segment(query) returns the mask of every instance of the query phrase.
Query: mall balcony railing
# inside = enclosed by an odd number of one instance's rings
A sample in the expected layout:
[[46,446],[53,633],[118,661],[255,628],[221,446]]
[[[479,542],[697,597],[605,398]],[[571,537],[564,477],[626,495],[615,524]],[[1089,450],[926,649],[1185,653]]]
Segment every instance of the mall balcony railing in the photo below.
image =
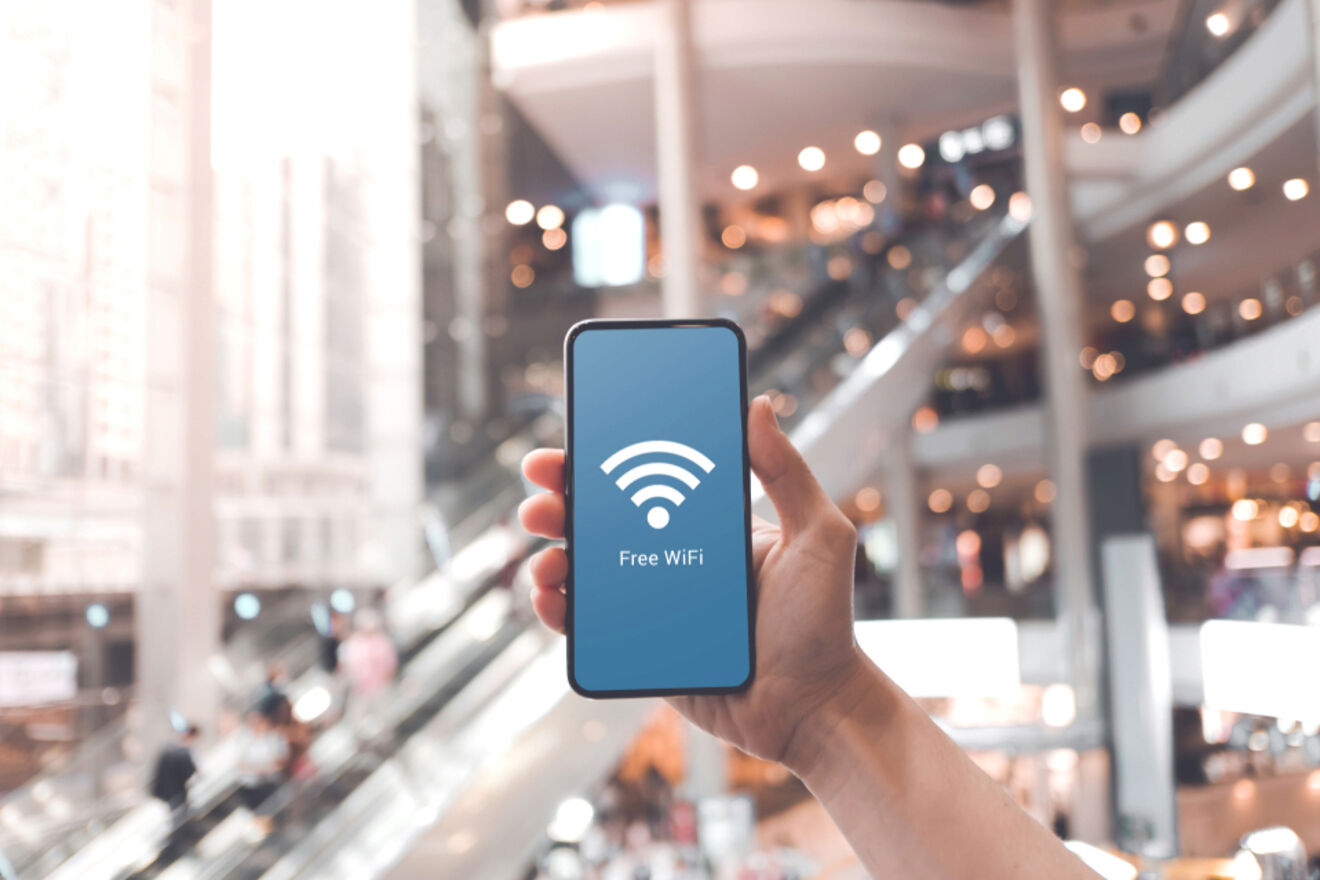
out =
[[1282,0],[1245,0],[1227,5],[1220,0],[1183,0],[1170,37],[1161,69],[1154,87],[1156,106],[1167,107],[1189,92],[1205,79],[1252,35]]
[[[1196,314],[1188,314],[1178,297],[1140,307],[1160,310],[1161,316],[1153,330],[1139,316],[1119,324],[1106,313],[1087,332],[1089,343],[1079,355],[1079,368],[1091,372],[1093,385],[1100,387],[1187,362],[1287,323],[1320,305],[1320,249],[1277,270],[1252,287],[1240,289],[1225,296],[1211,295]],[[1039,400],[1041,389],[1035,377],[1039,353],[1034,346],[991,357],[973,358],[958,352],[935,378],[929,401],[941,417],[956,417],[1022,405]],[[1024,278],[1024,291],[1031,288]]]

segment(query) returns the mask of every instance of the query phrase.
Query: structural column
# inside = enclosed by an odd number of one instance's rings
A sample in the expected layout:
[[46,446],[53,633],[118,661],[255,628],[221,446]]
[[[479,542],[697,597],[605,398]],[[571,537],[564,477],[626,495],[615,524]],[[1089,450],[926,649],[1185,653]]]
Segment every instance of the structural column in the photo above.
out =
[[1033,209],[1029,233],[1031,261],[1042,325],[1044,382],[1047,390],[1046,442],[1049,470],[1058,490],[1052,516],[1056,609],[1072,685],[1076,690],[1080,715],[1098,712],[1098,624],[1092,585],[1092,560],[1085,492],[1085,461],[1088,388],[1077,360],[1081,345],[1081,309],[1083,289],[1079,270],[1071,258],[1075,247],[1064,166],[1063,131],[1057,88],[1053,3],[1049,0],[1013,0],[1013,18],[1026,182]]
[[[1316,95],[1320,95],[1320,0],[1308,0],[1307,10],[1308,14],[1309,34],[1308,43],[1311,49],[1312,75]],[[1320,138],[1320,114],[1316,114],[1316,121],[1317,138]],[[1320,153],[1317,153],[1317,168],[1320,169]],[[1316,140],[1319,145],[1320,140]]]
[[881,137],[881,151],[875,155],[874,170],[875,176],[886,188],[886,196],[877,213],[882,217],[881,228],[888,234],[895,233],[901,224],[902,218],[903,185],[904,181],[897,157],[898,151],[902,145],[899,138],[899,127],[893,118],[883,118],[876,123],[875,130]]
[[[151,71],[153,83],[182,95],[177,105],[153,110],[150,175],[153,188],[168,194],[153,200],[149,223],[156,227],[182,229],[183,259],[179,259],[168,235],[150,235],[147,240],[166,242],[147,249],[150,286],[148,292],[146,443],[144,459],[144,581],[137,605],[137,678],[148,724],[143,732],[149,747],[167,734],[167,709],[176,709],[189,719],[209,727],[219,708],[218,687],[208,662],[219,649],[220,608],[215,581],[214,459],[215,455],[215,307],[213,289],[213,176],[211,162],[211,0],[190,0],[174,10],[156,4],[152,9],[152,42],[180,41],[179,51],[186,60],[181,76],[170,65]],[[186,158],[181,170],[170,158],[180,153]]]
[[662,284],[663,313],[670,318],[706,316],[708,308],[701,290],[699,272],[701,217],[696,185],[695,168],[699,121],[695,83],[695,54],[692,37],[692,0],[657,0],[654,8],[657,18],[654,57],[656,150],[661,246],[665,272]]
[[884,495],[886,510],[894,525],[898,556],[893,592],[893,616],[900,618],[918,618],[925,614],[925,604],[920,571],[921,521],[921,509],[913,456],[911,431],[904,425],[892,431],[890,445],[884,460]]

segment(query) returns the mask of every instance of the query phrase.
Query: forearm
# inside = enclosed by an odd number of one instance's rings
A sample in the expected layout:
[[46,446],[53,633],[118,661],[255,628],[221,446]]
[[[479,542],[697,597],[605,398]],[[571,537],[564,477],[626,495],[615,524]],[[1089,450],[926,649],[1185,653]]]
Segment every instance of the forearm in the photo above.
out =
[[1063,880],[1096,880],[1091,872],[1048,831],[1019,808],[1002,788],[983,773],[919,708],[870,661],[862,658],[855,672],[827,704],[799,727],[786,762],[823,804],[873,877],[920,877],[932,880],[1015,880],[1026,877],[1048,877]]

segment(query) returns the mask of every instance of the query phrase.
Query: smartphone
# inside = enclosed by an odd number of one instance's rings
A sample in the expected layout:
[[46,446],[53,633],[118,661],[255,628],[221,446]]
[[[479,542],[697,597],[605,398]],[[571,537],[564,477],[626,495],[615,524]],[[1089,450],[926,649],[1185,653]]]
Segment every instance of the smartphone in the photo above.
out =
[[566,449],[568,681],[579,694],[594,698],[737,692],[750,684],[755,669],[747,432],[746,340],[736,324],[724,320],[646,321],[590,320],[571,327],[565,341],[567,409]]

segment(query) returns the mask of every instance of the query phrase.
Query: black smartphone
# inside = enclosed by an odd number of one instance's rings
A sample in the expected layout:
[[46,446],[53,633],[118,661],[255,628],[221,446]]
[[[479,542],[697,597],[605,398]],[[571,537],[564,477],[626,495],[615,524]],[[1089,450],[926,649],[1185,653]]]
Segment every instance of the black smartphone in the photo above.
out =
[[753,603],[747,439],[746,342],[736,323],[721,320],[645,321],[591,320],[573,326],[565,339],[567,411],[566,448],[568,677],[577,693],[594,698],[735,692],[748,687],[754,674]]

